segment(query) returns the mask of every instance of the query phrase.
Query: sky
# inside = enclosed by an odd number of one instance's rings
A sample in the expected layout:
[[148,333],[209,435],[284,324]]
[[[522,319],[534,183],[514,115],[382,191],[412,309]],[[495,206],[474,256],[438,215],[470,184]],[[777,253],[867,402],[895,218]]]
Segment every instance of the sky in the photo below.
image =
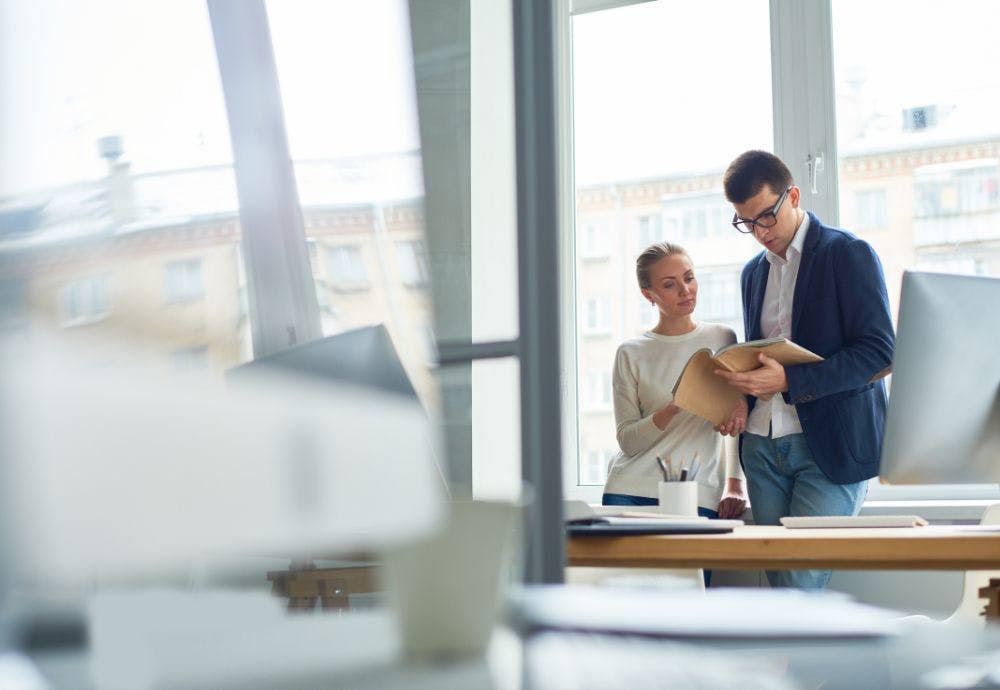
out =
[[[0,131],[0,197],[102,176],[107,168],[97,155],[97,138],[120,133],[135,173],[232,162],[224,102],[205,0],[32,0],[0,0]],[[419,148],[406,0],[274,0],[267,4],[292,158],[321,158],[391,153]]]
[[[102,176],[106,168],[95,152],[97,137],[121,133],[134,173],[229,163],[232,153],[205,0],[0,0],[0,197]],[[576,161],[579,184],[721,168],[740,150],[772,146],[768,0],[717,0],[685,3],[661,0],[578,16],[573,21]],[[268,6],[292,158],[324,158],[391,153],[419,148],[406,0],[270,0]],[[859,83],[858,101],[865,113],[882,112],[890,128],[907,104],[956,103],[985,88],[1000,89],[1000,60],[992,34],[1000,23],[1000,3],[990,0],[955,0],[946,4],[922,0],[833,0],[837,90],[848,77]],[[986,102],[977,107],[1000,123],[1000,103]]]

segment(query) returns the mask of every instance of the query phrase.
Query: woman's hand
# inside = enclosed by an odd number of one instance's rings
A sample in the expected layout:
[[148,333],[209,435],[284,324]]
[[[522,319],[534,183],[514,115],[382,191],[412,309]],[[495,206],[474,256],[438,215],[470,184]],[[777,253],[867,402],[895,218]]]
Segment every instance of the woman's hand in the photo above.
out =
[[720,519],[740,519],[746,507],[746,497],[744,492],[742,480],[737,478],[728,478],[726,489],[720,502],[717,511]]
[[656,427],[661,431],[665,429],[665,428],[681,409],[671,402],[654,414],[652,420]]
[[748,413],[748,405],[746,399],[741,397],[739,401],[729,416],[726,422],[713,428],[722,435],[737,436],[745,430]]

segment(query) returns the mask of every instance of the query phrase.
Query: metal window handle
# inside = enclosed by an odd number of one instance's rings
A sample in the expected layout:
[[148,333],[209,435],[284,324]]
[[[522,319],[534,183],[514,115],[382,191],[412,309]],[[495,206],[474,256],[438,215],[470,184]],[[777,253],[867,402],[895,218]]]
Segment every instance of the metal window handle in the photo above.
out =
[[807,155],[807,162],[809,183],[812,194],[818,194],[818,173],[824,170],[824,156],[822,152],[817,152],[814,157],[811,153]]

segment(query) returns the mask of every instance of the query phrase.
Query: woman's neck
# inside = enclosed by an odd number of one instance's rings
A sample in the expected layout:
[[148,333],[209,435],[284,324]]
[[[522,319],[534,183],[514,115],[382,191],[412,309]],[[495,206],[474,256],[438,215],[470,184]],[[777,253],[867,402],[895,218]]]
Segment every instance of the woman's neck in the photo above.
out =
[[683,316],[685,317],[670,318],[662,316],[657,326],[651,332],[661,335],[671,336],[682,335],[693,331],[696,327],[696,323],[690,315]]

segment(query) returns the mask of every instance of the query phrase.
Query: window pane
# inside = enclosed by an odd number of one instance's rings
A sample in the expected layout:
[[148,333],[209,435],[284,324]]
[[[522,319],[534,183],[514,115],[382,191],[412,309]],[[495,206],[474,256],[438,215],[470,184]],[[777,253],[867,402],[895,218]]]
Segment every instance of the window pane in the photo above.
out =
[[[865,238],[876,249],[884,265],[893,314],[897,313],[902,271],[912,269],[1000,276],[1000,75],[995,46],[995,27],[1000,25],[1000,5],[990,0],[958,0],[948,5],[887,0],[875,3],[852,0],[833,0],[834,62],[837,96],[841,225]],[[872,497],[887,489],[873,484]]]
[[897,306],[902,270],[909,268],[1000,275],[1000,155],[1000,82],[993,33],[1000,20],[1000,6],[989,0],[959,0],[946,8],[936,4],[889,0],[875,4],[851,0],[833,2],[835,74],[837,90],[841,225],[863,236],[874,246],[885,264],[891,301]]
[[277,67],[306,235],[318,257],[312,263],[324,334],[328,335],[369,324],[384,323],[417,390],[424,400],[437,397],[428,362],[428,336],[431,332],[431,297],[427,284],[425,241],[423,217],[423,189],[408,16],[406,0],[380,0],[362,3],[333,3],[322,0],[283,0],[267,4]]
[[4,110],[0,146],[0,327],[26,329],[27,325],[52,327],[70,348],[95,338],[112,340],[121,354],[141,352],[161,366],[198,360],[216,374],[250,356],[249,329],[241,301],[240,234],[228,128],[207,12],[203,0],[159,2],[38,0],[0,3],[0,97]]
[[[692,3],[648,3],[580,15],[572,20],[575,152],[577,193],[576,275],[578,314],[579,446],[577,474],[580,484],[603,484],[608,460],[618,451],[610,392],[610,374],[617,344],[656,325],[656,312],[639,294],[634,267],[637,254],[652,242],[665,240],[683,245],[692,256],[701,286],[696,319],[729,323],[743,336],[737,277],[744,261],[758,249],[752,238],[740,237],[730,225],[732,210],[723,197],[721,178],[725,165],[747,148],[772,149],[771,82],[768,3],[763,0]],[[747,50],[748,39],[757,49]]]

